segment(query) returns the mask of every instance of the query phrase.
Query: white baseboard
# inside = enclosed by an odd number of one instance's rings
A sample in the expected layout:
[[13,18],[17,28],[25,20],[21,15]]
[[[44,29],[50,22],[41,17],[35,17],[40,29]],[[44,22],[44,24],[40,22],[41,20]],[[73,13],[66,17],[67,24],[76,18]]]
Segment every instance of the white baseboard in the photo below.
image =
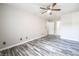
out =
[[26,40],[28,41],[18,43],[14,45],[9,46],[4,48],[1,48],[0,51],[8,49],[16,46],[21,45],[25,43],[30,41],[35,40],[42,37],[46,36],[48,35],[43,35],[32,39]]

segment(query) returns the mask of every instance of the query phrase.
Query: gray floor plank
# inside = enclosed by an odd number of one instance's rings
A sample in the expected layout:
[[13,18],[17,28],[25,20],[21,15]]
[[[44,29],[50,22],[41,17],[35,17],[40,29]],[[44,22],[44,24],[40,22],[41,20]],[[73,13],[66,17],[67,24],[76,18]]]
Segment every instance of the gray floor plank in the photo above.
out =
[[52,35],[48,35],[48,36],[35,40],[28,42],[22,45],[17,46],[3,51],[0,51],[0,56],[79,56],[79,42],[74,41],[70,40],[62,39]]

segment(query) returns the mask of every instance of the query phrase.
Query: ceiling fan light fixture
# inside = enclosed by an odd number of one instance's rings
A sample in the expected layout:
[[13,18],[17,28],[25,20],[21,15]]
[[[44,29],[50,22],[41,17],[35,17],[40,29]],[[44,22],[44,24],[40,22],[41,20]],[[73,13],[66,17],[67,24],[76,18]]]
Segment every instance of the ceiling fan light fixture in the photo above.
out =
[[50,9],[49,11],[48,9],[47,14],[52,15],[52,11]]
[[48,13],[46,14],[51,15],[53,14],[53,11],[58,11],[62,10],[58,8],[54,8],[57,4],[58,3],[54,3],[48,6],[47,7],[47,8],[40,7],[40,9],[42,9],[46,11],[40,14]]

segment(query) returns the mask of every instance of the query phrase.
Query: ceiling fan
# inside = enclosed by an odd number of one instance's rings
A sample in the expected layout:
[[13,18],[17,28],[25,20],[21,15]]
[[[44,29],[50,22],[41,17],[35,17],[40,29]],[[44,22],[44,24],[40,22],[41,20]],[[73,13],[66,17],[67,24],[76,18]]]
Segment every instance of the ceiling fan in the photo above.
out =
[[53,3],[48,6],[46,7],[48,8],[40,7],[40,9],[46,10],[40,14],[43,14],[47,12],[49,12],[50,15],[52,15],[52,11],[60,11],[62,9],[57,9],[53,8],[57,5],[57,3]]

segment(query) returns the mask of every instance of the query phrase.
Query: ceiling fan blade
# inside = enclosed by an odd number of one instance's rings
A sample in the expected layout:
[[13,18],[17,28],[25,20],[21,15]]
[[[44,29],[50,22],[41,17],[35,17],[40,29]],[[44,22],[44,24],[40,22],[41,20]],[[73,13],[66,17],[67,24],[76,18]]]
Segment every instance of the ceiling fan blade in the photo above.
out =
[[53,3],[52,6],[53,7],[57,4],[55,3]]
[[40,7],[40,9],[48,10],[46,8]]
[[62,9],[52,9],[52,11],[60,11]]
[[46,9],[50,9],[50,5],[46,7],[48,8]]
[[43,14],[47,12],[48,11],[45,11],[40,14]]

